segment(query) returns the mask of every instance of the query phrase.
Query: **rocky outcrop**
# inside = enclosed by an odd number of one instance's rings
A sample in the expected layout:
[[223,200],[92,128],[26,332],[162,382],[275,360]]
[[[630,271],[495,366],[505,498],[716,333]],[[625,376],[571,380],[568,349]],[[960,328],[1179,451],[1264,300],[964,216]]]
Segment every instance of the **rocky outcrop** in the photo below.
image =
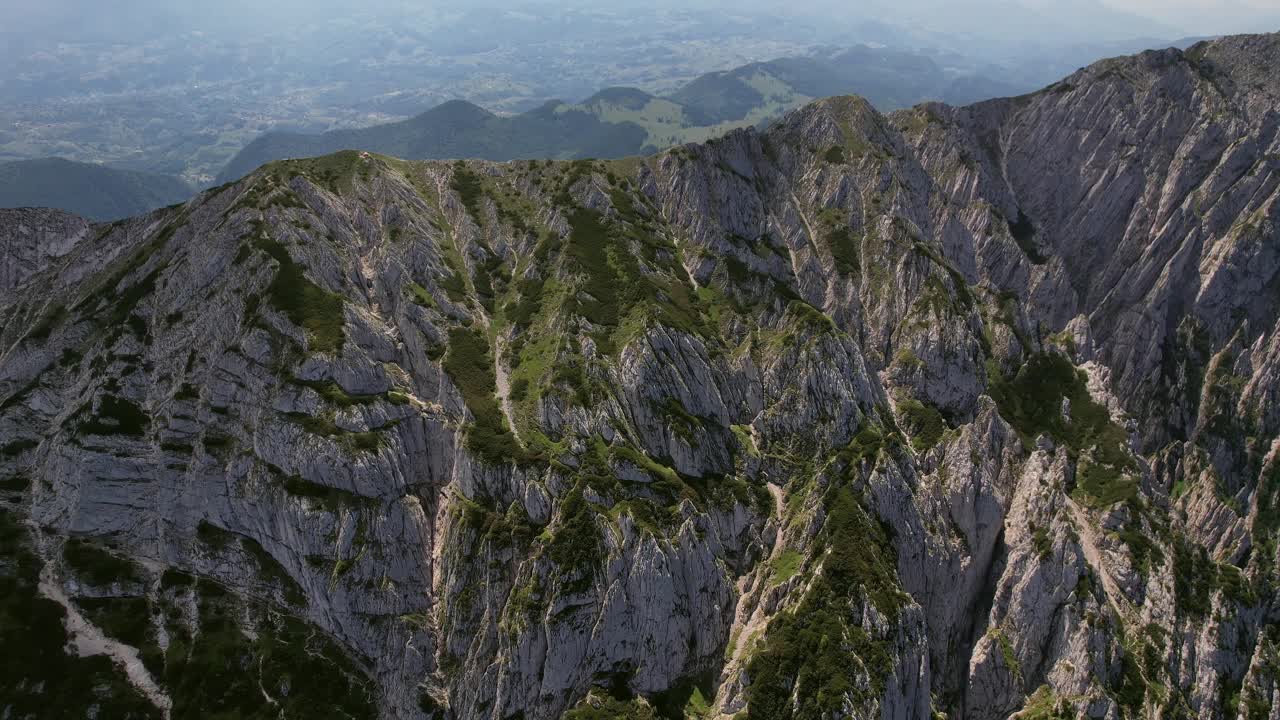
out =
[[[138,650],[119,702],[163,696],[155,712],[185,717],[233,702],[217,657],[232,655],[262,692],[241,712],[291,716],[318,702],[351,716],[505,719],[627,715],[774,718],[1273,717],[1278,511],[1275,410],[1277,185],[1274,63],[1280,39],[1241,37],[1101,63],[1035,95],[956,109],[933,105],[884,116],[856,97],[821,100],[773,125],[650,157],[606,162],[420,163],[355,152],[275,164],[179,207],[21,250],[21,264],[0,304],[0,466],[48,580],[103,638]],[[305,664],[311,682],[281,678],[274,656]],[[140,607],[149,621],[120,623]]]
[[7,292],[32,276],[49,268],[57,258],[64,256],[89,233],[89,223],[75,215],[61,211],[37,208],[0,209],[0,292]]

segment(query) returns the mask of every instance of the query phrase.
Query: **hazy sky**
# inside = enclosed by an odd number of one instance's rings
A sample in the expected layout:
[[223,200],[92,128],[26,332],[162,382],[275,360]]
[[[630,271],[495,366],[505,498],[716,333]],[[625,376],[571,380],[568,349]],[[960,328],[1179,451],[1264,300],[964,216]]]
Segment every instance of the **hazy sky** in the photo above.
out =
[[1018,37],[1035,45],[1114,40],[1124,37],[1175,38],[1241,32],[1280,31],[1280,0],[857,0],[792,0],[784,5],[772,0],[358,0],[273,0],[267,4],[257,0],[0,0],[0,37],[16,38],[29,45],[47,38],[122,32],[145,25],[144,32],[160,32],[186,25],[221,28],[234,32],[252,32],[305,20],[314,21],[355,13],[398,14],[409,8],[420,17],[425,8],[464,8],[482,5],[501,8],[570,6],[627,12],[652,13],[658,7],[715,7],[731,12],[747,9],[797,18],[818,19],[821,27],[837,30],[847,21],[878,21],[910,31],[963,35],[990,34],[994,39]]
[[1236,32],[1280,31],[1280,0],[1104,0],[1109,6],[1155,19],[1162,19],[1187,31],[1191,34],[1210,34]]

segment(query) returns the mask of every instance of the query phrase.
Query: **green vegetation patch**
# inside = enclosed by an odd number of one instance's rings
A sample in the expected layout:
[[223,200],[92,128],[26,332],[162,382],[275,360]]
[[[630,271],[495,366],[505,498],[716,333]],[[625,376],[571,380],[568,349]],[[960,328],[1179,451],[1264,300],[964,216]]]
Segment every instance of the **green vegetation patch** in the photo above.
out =
[[1053,549],[1048,526],[1032,523],[1030,527],[1032,534],[1033,545],[1039,558],[1043,561],[1047,561],[1051,559]]
[[1211,573],[1211,563],[1207,555],[1186,543],[1176,543],[1174,551],[1175,598],[1180,609],[1194,617],[1205,617],[1210,609],[1211,594],[1209,583],[1204,582],[1205,576]]
[[1073,720],[1077,717],[1075,710],[1070,703],[1058,697],[1048,685],[1042,685],[1027,700],[1023,708],[1018,714],[1019,720]]
[[339,152],[314,158],[288,161],[280,164],[279,168],[292,177],[300,172],[336,194],[352,191],[354,179],[364,162],[357,150],[345,150]]
[[114,583],[141,583],[144,579],[141,568],[129,559],[120,557],[89,541],[78,538],[71,538],[64,545],[62,551],[64,561],[80,580],[94,586],[108,586]]
[[866,461],[876,461],[879,457],[882,450],[894,448],[902,439],[892,430],[887,431],[882,425],[869,419],[863,421],[858,431],[848,444],[839,450],[839,458],[850,466],[857,466]]
[[450,269],[450,272],[439,280],[440,287],[445,290],[446,294],[452,303],[463,303],[466,298],[466,287],[465,282],[460,274]]
[[505,512],[496,511],[488,506],[460,495],[456,495],[451,510],[455,512],[461,526],[473,530],[479,540],[491,542],[500,547],[523,546],[534,537],[534,529],[523,506],[514,501],[508,506]]
[[[300,720],[315,717],[317,708],[323,708],[326,716],[344,718],[376,718],[373,683],[332,640],[303,620],[267,609],[258,603],[245,603],[209,581],[201,580],[196,586],[199,623],[198,632],[190,632],[183,624],[172,623],[170,644],[165,656],[164,682],[174,702],[172,717],[176,720],[195,720],[199,718],[236,718],[260,720],[283,718]],[[255,636],[251,638],[241,629],[239,618],[246,613],[253,617]]]
[[354,395],[347,392],[337,383],[332,380],[307,381],[294,378],[291,382],[295,384],[313,389],[326,401],[331,404],[343,408],[372,403],[384,398],[385,394],[359,395]]
[[1100,508],[1109,507],[1117,503],[1135,500],[1138,495],[1138,484],[1136,480],[1126,475],[1127,465],[1114,465],[1097,462],[1089,458],[1084,458],[1077,466],[1075,497],[1091,507]]
[[78,428],[85,433],[99,435],[113,435],[144,436],[150,426],[150,417],[136,404],[126,399],[114,395],[106,394],[99,401],[97,414],[84,421]]
[[[313,416],[300,413],[290,413],[287,417],[309,433],[323,437],[336,439],[344,443],[352,450],[366,452],[375,452],[382,447],[386,440],[383,432],[377,431],[352,432],[339,427],[329,415],[321,416]],[[206,447],[210,447],[210,440],[206,438],[205,443]]]
[[331,512],[350,507],[358,508],[376,504],[377,500],[362,496],[347,490],[308,481],[297,475],[284,476],[281,484],[287,494],[296,497],[309,499],[315,501],[322,507]]
[[[1127,436],[1123,429],[1112,422],[1106,408],[1094,401],[1088,391],[1084,373],[1076,369],[1065,356],[1054,353],[1037,353],[1029,358],[1013,377],[1007,379],[994,369],[989,371],[989,392],[998,405],[1002,417],[1012,425],[1029,449],[1037,435],[1046,434],[1056,442],[1066,446],[1074,457],[1089,453],[1081,462],[1077,477],[1076,498],[1092,506],[1102,507],[1134,497],[1137,491],[1136,466],[1127,451]],[[1069,402],[1070,409],[1067,417],[1062,416],[1063,399]]]
[[1215,593],[1221,591],[1227,599],[1249,607],[1257,603],[1257,596],[1238,567],[1214,561],[1205,548],[1193,544],[1179,535],[1173,543],[1174,585],[1176,605],[1180,611],[1194,618],[1207,617],[1212,607],[1212,599]]
[[458,389],[467,407],[474,417],[474,422],[467,432],[467,446],[488,462],[500,464],[522,459],[524,454],[508,427],[496,395],[497,390],[493,362],[488,341],[478,331],[468,328],[450,328],[448,350],[444,357],[444,368]]
[[1123,710],[1123,717],[1140,717],[1140,712],[1147,694],[1148,683],[1144,677],[1140,666],[1133,654],[1126,648],[1121,654],[1120,658],[1121,672],[1118,678],[1110,684],[1109,690],[1116,702]]
[[551,535],[546,547],[547,554],[558,567],[566,593],[580,592],[589,587],[595,575],[595,571],[603,556],[599,531],[595,523],[596,514],[584,497],[581,485],[568,492],[561,503],[559,521],[551,530]]
[[901,427],[911,438],[912,447],[919,453],[927,452],[939,442],[948,429],[947,423],[940,412],[933,406],[912,398],[905,398],[897,403]]
[[674,247],[658,233],[647,218],[641,215],[630,196],[616,188],[609,196],[619,216],[610,220],[596,210],[575,207],[569,215],[571,230],[564,252],[583,277],[576,296],[575,311],[598,328],[592,336],[603,353],[612,354],[647,327],[660,324],[691,334],[708,337],[712,335],[698,299],[683,278]]
[[[1257,654],[1262,656],[1261,671],[1273,678],[1280,675],[1280,625],[1272,623],[1265,627],[1260,634]],[[1262,684],[1254,682],[1245,687],[1240,699],[1245,720],[1267,720],[1271,715],[1272,705],[1271,696]]]
[[[775,617],[769,624],[763,647],[747,665],[752,682],[748,689],[747,720],[828,717],[846,708],[848,697],[860,702],[882,696],[891,662],[889,641],[873,638],[861,627],[850,623],[850,597],[864,596],[877,610],[895,621],[907,597],[898,587],[895,552],[886,529],[867,514],[848,486],[830,491],[827,501],[828,517],[820,535],[825,552],[821,567],[798,606]],[[868,688],[856,685],[856,669],[861,668],[871,680]]]
[[1006,668],[1014,678],[1016,678],[1021,684],[1022,678],[1022,673],[1021,666],[1011,643],[1007,636],[1001,628],[997,627],[992,627],[988,632],[988,634],[1000,649],[1001,657]]
[[1257,431],[1249,417],[1240,417],[1236,410],[1237,402],[1247,383],[1248,378],[1237,375],[1232,370],[1234,358],[1226,352],[1217,362],[1204,383],[1204,399],[1199,412],[1207,418],[1206,431],[1218,437],[1234,440],[1242,436],[1254,435]]
[[342,296],[325,290],[306,278],[302,266],[296,263],[281,243],[261,235],[256,241],[257,246],[278,262],[277,272],[268,289],[268,295],[273,307],[287,316],[293,323],[306,331],[310,348],[314,351],[336,353],[341,351],[344,341],[344,301]]
[[[566,403],[589,406],[606,391],[593,378],[591,366],[575,330],[574,314],[590,323],[591,341],[600,354],[613,355],[657,324],[707,338],[716,334],[703,311],[709,303],[695,294],[679,264],[679,251],[655,227],[642,198],[634,198],[620,186],[609,189],[613,212],[608,213],[576,207],[567,192],[556,200],[564,205],[571,229],[566,239],[547,233],[537,243],[530,263],[537,271],[519,272],[497,318],[518,331],[504,355],[511,368],[511,399],[520,437],[532,453],[552,457],[565,452],[560,440],[545,437],[537,421],[540,404],[547,395]],[[565,185],[590,172],[590,164],[571,165]],[[550,267],[560,271],[539,274]]]
[[38,589],[42,561],[31,549],[26,532],[17,516],[0,509],[0,648],[0,677],[4,677],[3,709],[9,718],[62,718],[107,717],[125,720],[160,719],[161,713],[133,687],[108,656],[79,657],[65,651],[70,641],[64,626],[66,612],[61,605],[42,596]]
[[410,297],[415,304],[425,307],[433,308],[437,306],[434,298],[426,288],[414,282],[407,282],[405,286]]
[[563,714],[561,720],[658,720],[653,708],[638,699],[620,699],[612,696],[598,697],[594,694]]
[[1262,472],[1256,491],[1258,511],[1254,522],[1254,536],[1259,546],[1254,552],[1262,567],[1259,575],[1268,586],[1268,591],[1273,590],[1270,586],[1272,573],[1265,571],[1270,569],[1271,560],[1275,555],[1275,546],[1280,536],[1280,462],[1274,462]]
[[708,672],[701,677],[684,679],[666,690],[652,696],[650,700],[659,717],[668,720],[691,720],[706,717],[710,710],[711,703],[714,699],[713,679]]
[[770,584],[775,585],[781,584],[798,574],[803,564],[803,555],[796,551],[788,549],[783,551],[770,560],[769,566],[770,570]]
[[621,269],[639,272],[633,263],[626,263],[630,255],[612,246],[609,230],[601,214],[593,209],[576,208],[569,217],[571,229],[568,250],[586,277],[580,291],[587,297],[579,297],[578,312],[596,326],[617,326],[620,318],[620,306],[624,300],[631,300],[622,296],[633,291],[618,265],[632,265]]
[[844,275],[851,276],[858,275],[861,269],[860,252],[860,237],[856,236],[848,227],[842,227],[830,232],[826,237],[826,241],[834,259],[837,271]]
[[750,426],[738,424],[731,425],[731,430],[741,446],[751,458],[761,458],[761,453],[755,442],[751,432]]
[[659,412],[676,435],[687,445],[696,447],[698,434],[703,428],[703,419],[688,412],[680,400],[673,397],[667,397],[658,406]]
[[484,186],[479,176],[474,173],[463,162],[457,162],[454,167],[450,183],[452,189],[458,193],[467,211],[478,223],[482,223],[481,201],[484,195]]
[[787,301],[786,310],[777,332],[761,332],[763,348],[770,353],[793,353],[822,336],[840,332],[833,321],[819,310],[803,300],[793,299]]

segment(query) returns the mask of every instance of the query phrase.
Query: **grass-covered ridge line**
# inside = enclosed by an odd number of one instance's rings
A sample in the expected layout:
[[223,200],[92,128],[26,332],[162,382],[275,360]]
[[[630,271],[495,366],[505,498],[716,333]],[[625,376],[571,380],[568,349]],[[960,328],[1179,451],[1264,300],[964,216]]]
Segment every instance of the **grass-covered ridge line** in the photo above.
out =
[[381,160],[385,158],[353,150],[341,150],[328,154],[324,154],[314,157],[272,162],[265,168],[269,174],[278,171],[288,178],[300,175],[336,194],[352,191],[356,174],[367,174],[369,161],[374,158]]

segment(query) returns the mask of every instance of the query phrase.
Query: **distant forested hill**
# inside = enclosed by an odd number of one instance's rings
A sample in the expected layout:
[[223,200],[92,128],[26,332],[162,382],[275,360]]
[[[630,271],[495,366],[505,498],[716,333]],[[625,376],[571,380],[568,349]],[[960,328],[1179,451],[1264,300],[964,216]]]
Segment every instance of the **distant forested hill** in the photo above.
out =
[[233,158],[219,176],[219,183],[233,180],[272,160],[323,155],[345,149],[362,149],[410,159],[471,158],[501,161],[522,158],[609,158],[649,152],[677,144],[702,141],[738,127],[762,124],[817,98],[846,94],[860,94],[884,112],[932,99],[960,105],[996,96],[1017,94],[1030,89],[980,75],[952,73],[928,55],[860,46],[816,57],[784,58],[702,75],[665,97],[632,88],[608,88],[575,105],[554,101],[519,115],[500,116],[465,101],[450,101],[405,121],[318,134],[272,132],[258,137]]
[[0,207],[48,207],[66,210],[92,220],[104,221],[132,216],[188,199],[194,191],[189,185],[175,177],[114,168],[56,158],[0,162]]

